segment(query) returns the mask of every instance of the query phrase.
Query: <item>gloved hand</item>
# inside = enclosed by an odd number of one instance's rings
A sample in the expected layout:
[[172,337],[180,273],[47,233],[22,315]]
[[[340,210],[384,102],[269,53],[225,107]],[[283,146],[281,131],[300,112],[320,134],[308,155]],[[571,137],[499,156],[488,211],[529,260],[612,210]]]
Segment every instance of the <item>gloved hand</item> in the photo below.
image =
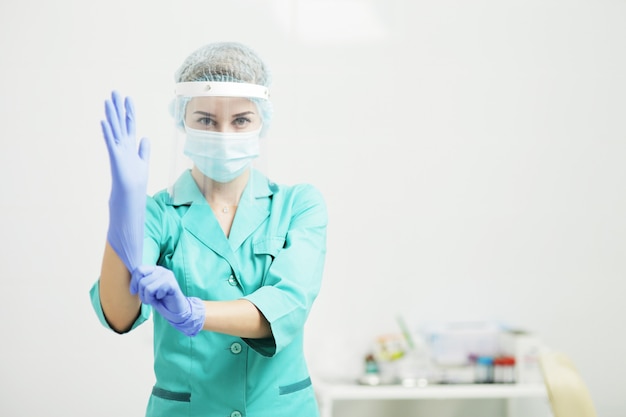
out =
[[142,302],[150,305],[155,309],[174,327],[188,336],[194,336],[202,330],[205,319],[205,304],[197,297],[186,297],[182,292],[173,272],[163,267],[142,265],[135,269],[132,274],[130,286],[130,291],[133,295],[138,294]]
[[135,114],[132,99],[126,98],[123,103],[120,93],[113,91],[110,100],[106,100],[105,107],[106,121],[101,122],[103,134],[109,155],[112,179],[111,192],[109,202],[109,225],[107,237],[109,243],[124,263],[130,272],[142,263],[144,225],[148,172],[148,164],[150,147],[147,139],[142,138],[137,149],[135,134]]

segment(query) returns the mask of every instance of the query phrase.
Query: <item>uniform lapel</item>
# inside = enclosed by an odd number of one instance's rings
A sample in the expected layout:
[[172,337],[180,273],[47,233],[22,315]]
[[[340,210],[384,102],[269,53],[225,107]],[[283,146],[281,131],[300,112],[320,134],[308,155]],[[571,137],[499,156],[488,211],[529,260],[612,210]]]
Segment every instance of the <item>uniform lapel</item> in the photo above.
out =
[[229,242],[233,252],[237,250],[241,245],[269,216],[269,198],[272,194],[267,178],[255,170],[251,170],[250,179],[239,203],[235,218],[232,225],[229,237]]
[[205,245],[218,254],[228,260],[232,267],[234,265],[234,260],[233,253],[227,239],[222,230],[209,205],[206,203],[194,202],[186,214],[182,222],[185,229]]
[[183,227],[192,235],[213,251],[227,260],[236,271],[238,267],[234,253],[241,245],[269,216],[269,207],[272,191],[266,177],[253,169],[248,183],[240,200],[229,238],[226,238],[208,203],[198,188],[189,171],[183,174],[172,190],[172,204],[176,206],[188,205],[189,209],[183,217],[182,222]]
[[174,206],[188,205],[189,208],[182,218],[181,222],[186,231],[188,232],[213,251],[224,258],[235,268],[236,262],[233,253],[227,239],[224,234],[207,201],[198,188],[189,171],[188,171],[181,176],[174,186],[172,194],[172,202]]

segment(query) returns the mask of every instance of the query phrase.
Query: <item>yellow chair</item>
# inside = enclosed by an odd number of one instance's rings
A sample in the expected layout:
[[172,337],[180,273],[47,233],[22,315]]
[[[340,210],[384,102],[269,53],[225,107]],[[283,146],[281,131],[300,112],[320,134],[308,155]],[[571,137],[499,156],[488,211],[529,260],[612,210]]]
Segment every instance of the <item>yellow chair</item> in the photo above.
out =
[[560,352],[544,352],[539,357],[541,369],[547,389],[551,407],[554,417],[597,417],[591,397],[587,387],[571,360],[564,354]]

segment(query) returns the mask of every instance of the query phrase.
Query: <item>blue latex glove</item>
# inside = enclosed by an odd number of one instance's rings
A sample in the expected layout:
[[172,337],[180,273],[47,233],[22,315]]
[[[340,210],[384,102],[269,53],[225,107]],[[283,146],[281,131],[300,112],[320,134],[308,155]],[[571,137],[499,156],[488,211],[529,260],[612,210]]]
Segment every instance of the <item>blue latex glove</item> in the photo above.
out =
[[142,265],[135,269],[132,274],[130,286],[130,291],[133,295],[138,294],[142,302],[150,305],[155,309],[174,327],[188,336],[194,336],[202,330],[205,319],[205,304],[197,297],[186,297],[182,292],[173,272],[163,267]]
[[111,192],[109,202],[109,225],[107,237],[109,243],[124,263],[130,272],[142,263],[144,225],[148,172],[148,164],[150,147],[147,139],[142,138],[137,149],[135,134],[135,114],[133,104],[130,98],[123,100],[118,92],[114,91],[110,100],[105,100],[105,112],[107,120],[101,122],[102,129],[110,160],[112,180]]

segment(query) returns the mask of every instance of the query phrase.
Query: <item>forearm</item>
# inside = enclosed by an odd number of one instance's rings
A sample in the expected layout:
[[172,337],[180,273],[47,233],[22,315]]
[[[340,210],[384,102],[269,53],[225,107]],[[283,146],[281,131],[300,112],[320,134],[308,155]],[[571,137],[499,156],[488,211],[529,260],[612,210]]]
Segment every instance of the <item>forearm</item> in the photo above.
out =
[[104,253],[99,283],[100,299],[102,309],[109,325],[116,331],[121,333],[129,330],[139,314],[141,307],[141,303],[138,297],[130,294],[129,288],[131,276],[123,262],[107,241]]
[[260,311],[248,300],[240,299],[229,301],[205,301],[206,315],[203,330],[227,334],[244,338],[256,339],[265,338],[271,336],[271,329],[269,323]]

